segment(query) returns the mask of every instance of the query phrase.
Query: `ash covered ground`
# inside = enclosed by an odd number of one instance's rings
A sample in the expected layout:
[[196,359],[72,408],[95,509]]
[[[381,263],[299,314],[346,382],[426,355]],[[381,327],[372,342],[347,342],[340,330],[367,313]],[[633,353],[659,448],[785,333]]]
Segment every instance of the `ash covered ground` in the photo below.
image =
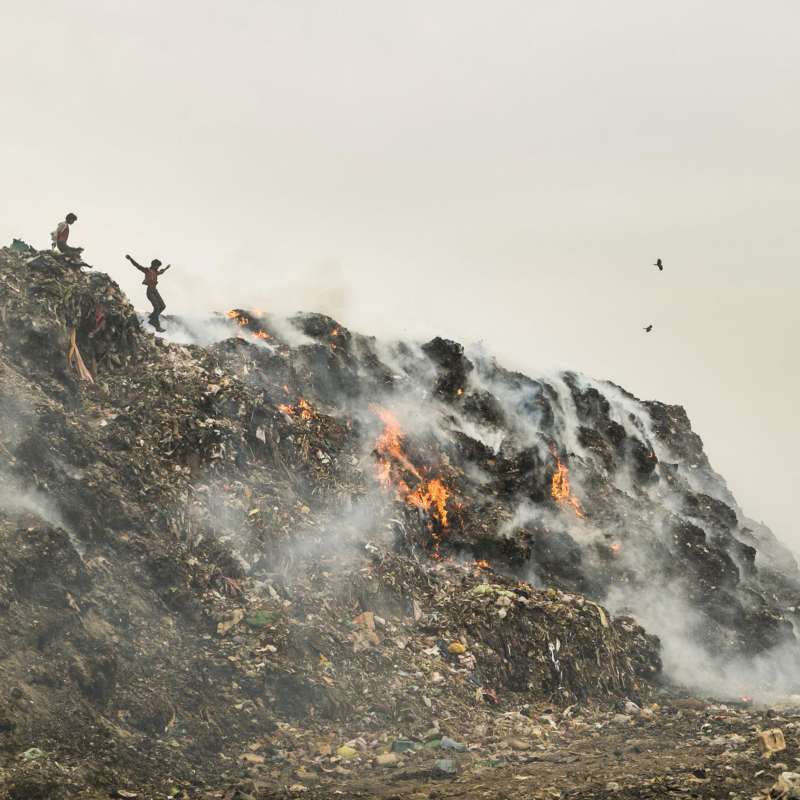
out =
[[0,797],[13,798],[533,797],[790,797],[798,760],[798,645],[795,633],[800,577],[794,558],[766,527],[749,520],[710,465],[682,407],[639,400],[618,386],[571,373],[531,377],[505,369],[487,353],[438,338],[426,343],[384,342],[349,331],[333,319],[307,312],[287,319],[245,308],[203,320],[166,320],[166,339],[149,334],[116,284],[102,272],[81,272],[53,255],[18,244],[0,251]]

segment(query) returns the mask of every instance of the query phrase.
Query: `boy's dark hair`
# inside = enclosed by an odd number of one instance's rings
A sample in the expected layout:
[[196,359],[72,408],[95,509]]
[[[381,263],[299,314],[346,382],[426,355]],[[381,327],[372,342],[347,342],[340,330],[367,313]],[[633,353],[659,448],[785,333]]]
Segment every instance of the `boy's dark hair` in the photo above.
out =
[[66,220],[68,224],[72,224],[73,222],[77,221],[78,217],[74,213],[70,212],[66,214]]
[[151,262],[151,268],[157,268],[161,267],[162,263],[161,261],[157,259],[153,259]]

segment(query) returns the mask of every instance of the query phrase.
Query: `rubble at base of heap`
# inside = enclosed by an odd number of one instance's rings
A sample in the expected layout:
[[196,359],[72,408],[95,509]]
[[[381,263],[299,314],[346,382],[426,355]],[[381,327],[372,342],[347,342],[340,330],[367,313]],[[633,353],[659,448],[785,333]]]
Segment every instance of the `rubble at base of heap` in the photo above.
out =
[[[244,776],[303,784],[346,774],[348,762],[383,757],[386,766],[423,760],[444,775],[463,757],[442,742],[487,739],[491,756],[513,762],[549,736],[546,710],[580,704],[613,715],[614,703],[646,708],[661,672],[658,640],[626,615],[612,616],[601,603],[613,586],[668,577],[690,578],[686,598],[700,609],[708,637],[735,651],[768,649],[792,636],[775,598],[795,591],[793,571],[777,568],[785,553],[769,532],[748,524],[735,505],[690,487],[683,463],[709,488],[717,480],[679,409],[649,403],[653,428],[637,436],[613,417],[604,396],[571,375],[560,388],[504,371],[491,360],[470,361],[456,344],[436,339],[421,348],[399,344],[391,353],[321,315],[299,315],[289,322],[239,309],[226,315],[232,338],[207,347],[171,343],[147,333],[117,285],[101,272],[83,273],[56,255],[19,246],[0,250],[0,621],[0,797],[77,796],[78,788],[136,786],[143,796],[193,796],[188,787],[234,783]],[[626,556],[637,536],[654,572],[635,575]],[[401,427],[410,397],[435,424]],[[577,432],[564,429],[562,392],[568,393],[582,422]],[[614,474],[635,482],[629,495],[614,486]],[[679,457],[663,460],[667,438]],[[76,366],[76,349],[91,379]]]

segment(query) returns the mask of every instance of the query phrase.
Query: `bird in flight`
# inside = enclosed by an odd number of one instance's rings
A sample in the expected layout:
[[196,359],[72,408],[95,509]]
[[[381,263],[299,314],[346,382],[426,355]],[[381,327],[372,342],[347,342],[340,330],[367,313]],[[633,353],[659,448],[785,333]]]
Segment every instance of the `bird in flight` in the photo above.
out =
[[652,331],[654,325],[650,324],[644,328],[644,331],[648,333]]
[[663,266],[662,259],[658,258],[654,265],[658,267],[659,271],[663,271],[664,267]]

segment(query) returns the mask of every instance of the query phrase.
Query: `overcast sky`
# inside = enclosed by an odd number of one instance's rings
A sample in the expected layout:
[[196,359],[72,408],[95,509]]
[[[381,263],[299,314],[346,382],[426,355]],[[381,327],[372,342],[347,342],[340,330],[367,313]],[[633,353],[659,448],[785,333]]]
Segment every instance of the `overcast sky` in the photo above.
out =
[[145,305],[140,275],[123,260],[124,253],[174,264],[160,285],[170,313],[243,306],[327,311],[362,332],[482,340],[508,364],[530,371],[561,366],[616,381],[641,397],[682,404],[747,513],[770,524],[781,538],[800,549],[796,516],[798,467],[798,187],[800,183],[800,5],[776,0],[517,2],[341,0],[334,2],[88,0],[19,2],[1,1],[0,242],[19,236],[43,248],[67,209],[80,215],[70,240],[86,247],[86,259],[118,280],[139,308]]

